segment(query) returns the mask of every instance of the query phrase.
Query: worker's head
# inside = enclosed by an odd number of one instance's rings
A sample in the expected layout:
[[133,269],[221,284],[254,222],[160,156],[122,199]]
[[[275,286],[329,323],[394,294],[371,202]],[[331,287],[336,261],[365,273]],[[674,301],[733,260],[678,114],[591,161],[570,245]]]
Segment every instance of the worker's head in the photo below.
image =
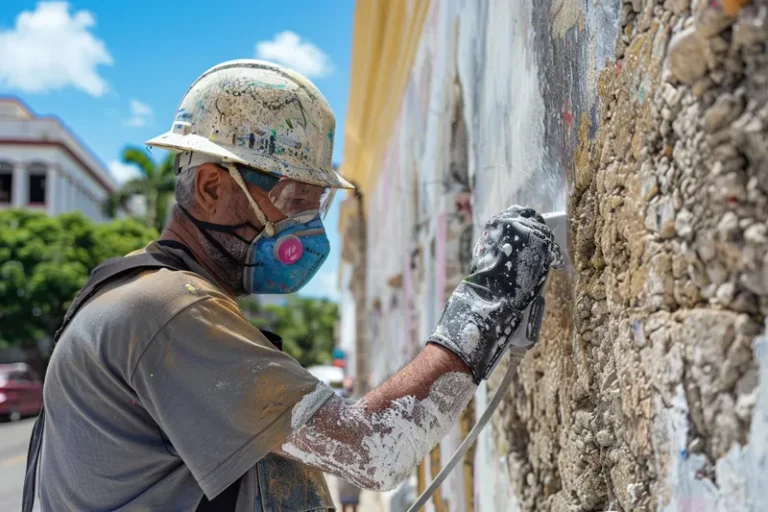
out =
[[261,61],[241,60],[223,63],[207,71],[190,87],[179,106],[172,129],[146,144],[178,152],[176,159],[177,185],[175,219],[196,225],[200,243],[221,280],[237,293],[289,293],[297,290],[313,276],[327,256],[329,248],[322,221],[337,188],[352,188],[331,166],[335,120],[325,98],[307,79],[287,69]]

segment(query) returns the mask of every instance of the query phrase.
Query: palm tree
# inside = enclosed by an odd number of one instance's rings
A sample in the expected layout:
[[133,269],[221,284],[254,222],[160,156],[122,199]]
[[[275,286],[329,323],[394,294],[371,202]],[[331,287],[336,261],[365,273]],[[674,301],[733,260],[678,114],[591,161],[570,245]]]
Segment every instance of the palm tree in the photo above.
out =
[[175,188],[174,153],[169,153],[159,165],[152,160],[148,153],[137,147],[129,146],[123,150],[122,159],[124,163],[135,165],[139,171],[138,175],[124,183],[119,190],[105,201],[103,208],[105,215],[112,217],[116,215],[118,207],[125,206],[128,200],[134,196],[143,196],[146,200],[146,212],[145,221],[146,225],[161,231],[167,218],[173,192]]

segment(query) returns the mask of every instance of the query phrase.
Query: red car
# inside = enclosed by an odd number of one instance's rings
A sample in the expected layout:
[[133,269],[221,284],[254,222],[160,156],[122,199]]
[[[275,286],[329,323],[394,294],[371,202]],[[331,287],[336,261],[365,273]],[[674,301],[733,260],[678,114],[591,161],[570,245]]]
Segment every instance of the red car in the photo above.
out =
[[43,399],[43,387],[42,382],[36,372],[27,363],[17,363],[13,364],[0,364],[0,416],[16,421],[25,416],[37,415],[42,407]]

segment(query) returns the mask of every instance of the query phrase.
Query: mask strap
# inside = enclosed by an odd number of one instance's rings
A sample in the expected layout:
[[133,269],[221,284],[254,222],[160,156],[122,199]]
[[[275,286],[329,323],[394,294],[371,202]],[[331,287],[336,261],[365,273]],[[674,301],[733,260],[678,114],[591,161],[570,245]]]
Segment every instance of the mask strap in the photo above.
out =
[[[250,267],[256,265],[245,264],[237,259],[212,236],[208,232],[208,228],[204,225],[209,224],[196,218],[181,205],[177,203],[177,205],[181,210],[199,230],[211,244],[215,246],[225,257],[238,266]],[[220,231],[231,234],[244,243],[249,244],[236,234],[226,231]]]
[[[219,232],[228,234],[238,239],[246,245],[249,245],[252,241],[245,238],[238,234],[236,230],[243,228],[250,228],[258,235],[260,232],[258,228],[249,222],[245,222],[235,225],[222,225],[199,220],[195,218],[194,222],[198,228],[204,228],[211,231]],[[188,218],[193,219],[190,215]]]
[[271,237],[275,235],[275,228],[273,223],[267,219],[265,215],[253,198],[249,192],[243,179],[236,167],[230,163],[226,163],[222,165],[227,169],[229,174],[236,182],[244,192],[251,206],[254,210],[259,220],[264,226],[267,235]]

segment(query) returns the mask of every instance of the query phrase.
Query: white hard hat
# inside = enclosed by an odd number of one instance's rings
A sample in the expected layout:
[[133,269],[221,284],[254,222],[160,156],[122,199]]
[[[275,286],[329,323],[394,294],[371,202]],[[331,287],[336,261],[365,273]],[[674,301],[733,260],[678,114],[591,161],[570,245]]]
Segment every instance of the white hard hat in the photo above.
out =
[[335,118],[324,96],[308,79],[289,69],[261,60],[245,59],[224,62],[206,71],[190,87],[181,101],[171,130],[148,141],[147,145],[179,152],[197,152],[310,184],[338,188],[355,188],[331,168],[335,122]]

